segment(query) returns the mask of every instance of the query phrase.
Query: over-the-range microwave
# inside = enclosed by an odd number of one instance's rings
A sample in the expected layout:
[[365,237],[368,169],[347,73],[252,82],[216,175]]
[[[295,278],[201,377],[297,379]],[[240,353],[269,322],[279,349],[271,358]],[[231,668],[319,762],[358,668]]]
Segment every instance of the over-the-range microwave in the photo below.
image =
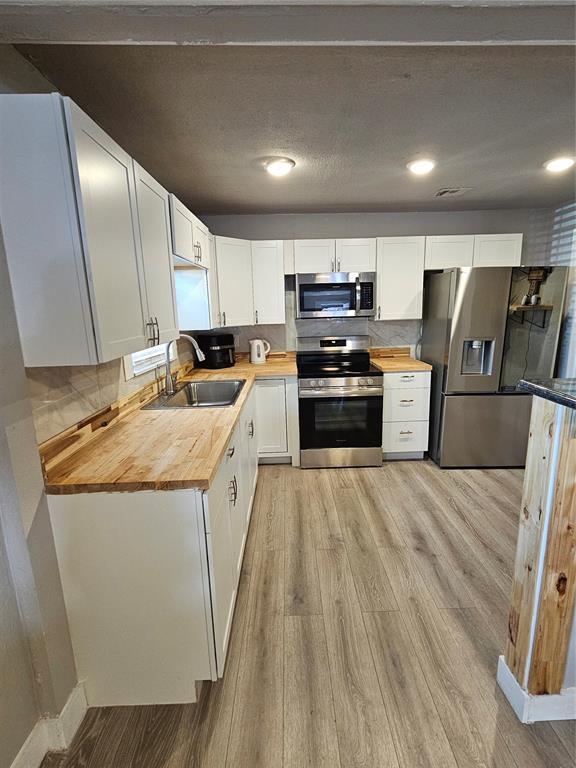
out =
[[331,273],[305,274],[301,273],[296,275],[296,289],[297,317],[302,319],[311,318],[369,317],[375,317],[375,294],[376,272],[335,272]]

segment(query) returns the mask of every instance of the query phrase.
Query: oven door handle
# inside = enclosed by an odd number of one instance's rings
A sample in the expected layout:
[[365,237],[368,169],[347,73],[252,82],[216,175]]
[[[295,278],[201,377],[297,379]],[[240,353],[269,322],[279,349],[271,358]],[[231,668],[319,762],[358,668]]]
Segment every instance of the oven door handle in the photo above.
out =
[[299,399],[324,398],[332,398],[341,396],[350,397],[383,397],[383,388],[379,387],[345,387],[341,388],[319,389],[303,389],[299,390]]

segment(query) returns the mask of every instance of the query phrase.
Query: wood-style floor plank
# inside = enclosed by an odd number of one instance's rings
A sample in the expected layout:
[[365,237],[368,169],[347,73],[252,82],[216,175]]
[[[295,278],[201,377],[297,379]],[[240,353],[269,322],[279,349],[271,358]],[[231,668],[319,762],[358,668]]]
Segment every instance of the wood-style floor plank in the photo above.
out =
[[339,768],[340,762],[323,617],[319,616],[287,616],[285,622],[284,708],[285,716],[284,749],[284,768]]
[[290,549],[285,552],[285,615],[301,615],[322,614],[322,609],[316,559],[314,550],[304,549]]
[[345,553],[333,550],[319,550],[317,554],[322,600],[341,763],[344,768],[398,768],[398,763],[368,641],[349,563]]
[[271,550],[255,552],[250,582],[247,623],[241,653],[242,658],[237,683],[232,722],[226,764],[230,768],[247,765],[253,768],[265,768],[283,764],[283,656],[284,612],[284,561],[283,552]]
[[390,722],[399,762],[402,768],[439,768],[458,768],[454,756],[420,666],[418,658],[399,612],[367,613],[364,618],[382,694]]
[[375,542],[370,533],[356,489],[341,488],[334,492],[335,503],[356,588],[361,609],[365,611],[379,611],[396,610],[398,606],[394,594],[383,566]]

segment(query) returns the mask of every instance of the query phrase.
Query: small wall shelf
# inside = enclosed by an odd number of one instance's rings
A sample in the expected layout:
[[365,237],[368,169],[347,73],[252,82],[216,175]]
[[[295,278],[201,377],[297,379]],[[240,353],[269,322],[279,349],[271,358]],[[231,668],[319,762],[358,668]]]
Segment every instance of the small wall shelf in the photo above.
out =
[[[553,305],[543,304],[532,305],[510,304],[509,310],[516,322],[522,324],[526,322],[541,328],[544,328],[546,324],[547,313],[553,311]],[[537,322],[534,316],[536,312],[540,313],[541,322]]]

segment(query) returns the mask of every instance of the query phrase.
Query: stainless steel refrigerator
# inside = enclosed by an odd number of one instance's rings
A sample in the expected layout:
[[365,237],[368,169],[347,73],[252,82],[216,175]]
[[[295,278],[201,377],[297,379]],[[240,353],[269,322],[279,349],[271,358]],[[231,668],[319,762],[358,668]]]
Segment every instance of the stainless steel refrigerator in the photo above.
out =
[[523,377],[547,377],[553,375],[567,278],[567,268],[545,268],[543,281],[537,283],[541,304],[532,306],[522,305],[522,296],[529,292],[530,280],[536,273],[534,268],[461,268],[426,273],[421,358],[433,366],[432,381],[429,454],[442,467],[506,467],[523,466],[525,461],[532,397],[515,391],[517,381]]

